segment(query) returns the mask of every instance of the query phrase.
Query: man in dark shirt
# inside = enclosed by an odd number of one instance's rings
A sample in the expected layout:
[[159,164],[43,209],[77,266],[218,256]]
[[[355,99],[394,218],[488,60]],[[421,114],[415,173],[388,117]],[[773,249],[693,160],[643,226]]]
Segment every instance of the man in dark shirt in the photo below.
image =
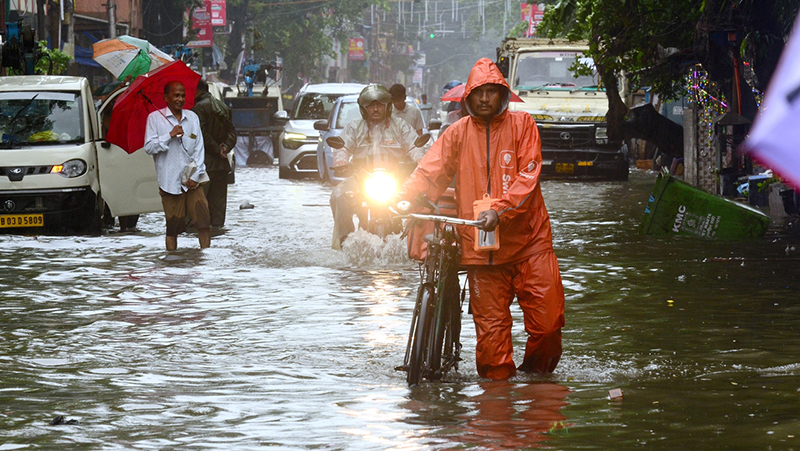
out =
[[201,79],[198,84],[193,110],[199,118],[205,144],[205,166],[210,179],[209,183],[203,185],[209,206],[212,227],[224,227],[226,212],[228,175],[231,169],[227,154],[233,149],[236,143],[236,133],[231,119],[232,115],[231,110],[222,102],[211,95],[208,90],[208,83]]

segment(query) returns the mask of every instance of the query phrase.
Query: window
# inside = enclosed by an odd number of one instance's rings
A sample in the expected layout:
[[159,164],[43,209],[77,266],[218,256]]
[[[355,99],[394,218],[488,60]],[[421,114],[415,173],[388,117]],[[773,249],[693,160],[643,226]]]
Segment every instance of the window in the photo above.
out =
[[6,92],[0,94],[0,127],[3,143],[34,145],[41,145],[83,142],[83,117],[81,105],[81,96],[75,93],[59,92]]

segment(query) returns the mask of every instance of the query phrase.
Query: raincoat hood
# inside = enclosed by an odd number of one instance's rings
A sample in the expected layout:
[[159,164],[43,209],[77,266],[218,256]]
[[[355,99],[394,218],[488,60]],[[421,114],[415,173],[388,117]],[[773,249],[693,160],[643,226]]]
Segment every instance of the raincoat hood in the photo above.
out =
[[481,58],[476,63],[471,70],[466,85],[463,98],[462,103],[470,115],[474,116],[466,100],[470,93],[476,88],[488,84],[496,84],[505,87],[505,94],[504,98],[501,102],[500,108],[496,115],[499,115],[507,109],[511,92],[509,86],[496,64],[487,58]]

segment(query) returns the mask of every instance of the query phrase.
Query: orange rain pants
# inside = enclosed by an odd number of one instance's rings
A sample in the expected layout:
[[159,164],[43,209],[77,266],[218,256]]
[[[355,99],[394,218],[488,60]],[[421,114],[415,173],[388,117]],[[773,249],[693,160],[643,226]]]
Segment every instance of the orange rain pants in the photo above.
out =
[[523,363],[519,366],[519,371],[545,373],[553,372],[562,354],[561,329],[564,325],[564,293],[557,260],[553,251],[546,251],[534,255],[521,263],[495,266],[478,266],[468,267],[468,276],[470,291],[470,302],[477,335],[476,357],[477,371],[481,377],[498,380],[513,377],[517,370],[513,361],[511,304],[516,296],[524,316],[524,326],[528,336]]

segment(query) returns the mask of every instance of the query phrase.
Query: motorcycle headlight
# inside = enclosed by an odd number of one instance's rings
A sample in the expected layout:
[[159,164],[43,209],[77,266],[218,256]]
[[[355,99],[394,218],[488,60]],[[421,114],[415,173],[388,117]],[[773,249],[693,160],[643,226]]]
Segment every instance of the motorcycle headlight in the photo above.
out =
[[371,174],[365,183],[365,189],[367,197],[376,202],[381,203],[385,203],[391,199],[397,189],[397,183],[393,177],[384,172],[377,172],[372,174]]
[[78,177],[86,173],[87,167],[86,163],[83,160],[77,159],[66,161],[63,165],[54,165],[51,169],[51,173],[58,173],[63,176],[67,178],[73,178]]

